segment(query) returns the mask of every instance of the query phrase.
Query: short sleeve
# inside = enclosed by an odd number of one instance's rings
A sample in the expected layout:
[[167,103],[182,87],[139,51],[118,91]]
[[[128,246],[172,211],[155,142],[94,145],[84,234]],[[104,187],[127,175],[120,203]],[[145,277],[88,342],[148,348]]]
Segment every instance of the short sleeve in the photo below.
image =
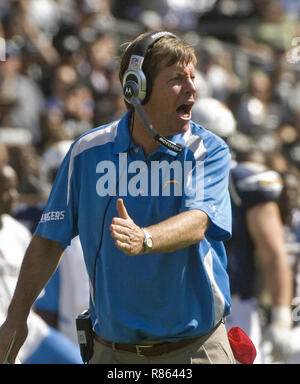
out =
[[197,161],[191,173],[192,175],[189,182],[190,187],[185,188],[185,194],[182,203],[181,211],[195,209],[199,209],[206,213],[212,223],[205,234],[209,236],[215,240],[222,241],[226,240],[231,237],[232,216],[231,213],[231,204],[228,186],[229,175],[231,163],[231,157],[230,152],[226,144],[216,145],[213,150],[206,154],[203,160]]
[[47,203],[35,232],[36,233],[41,236],[56,241],[61,242],[64,248],[69,245],[73,237],[77,236],[77,203],[78,201],[74,178],[73,165],[71,162],[71,148],[60,167],[53,186]]
[[243,209],[248,209],[258,204],[270,202],[277,202],[280,196],[282,190],[283,184],[282,180],[279,174],[275,171],[263,168],[255,164],[247,163],[241,163],[232,169],[232,180],[235,191],[242,203]]

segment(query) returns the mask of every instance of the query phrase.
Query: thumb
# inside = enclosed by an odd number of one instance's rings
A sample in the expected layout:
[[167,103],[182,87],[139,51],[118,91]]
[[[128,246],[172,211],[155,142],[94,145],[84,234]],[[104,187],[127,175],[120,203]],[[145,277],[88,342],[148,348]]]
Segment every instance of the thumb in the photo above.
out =
[[127,219],[131,217],[128,214],[125,206],[122,199],[118,199],[117,202],[116,206],[118,214],[120,218]]

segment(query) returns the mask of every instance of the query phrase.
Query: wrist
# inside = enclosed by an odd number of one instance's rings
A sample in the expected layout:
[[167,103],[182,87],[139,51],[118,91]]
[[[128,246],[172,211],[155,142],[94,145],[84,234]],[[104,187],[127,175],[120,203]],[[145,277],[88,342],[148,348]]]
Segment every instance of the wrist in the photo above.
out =
[[289,306],[279,305],[271,308],[271,320],[272,324],[275,324],[283,327],[290,328],[292,327],[292,316],[291,309]]
[[141,228],[144,234],[144,236],[142,248],[142,253],[145,254],[151,252],[153,247],[153,241],[152,236],[149,232],[149,231],[143,228]]
[[17,325],[17,324],[21,324],[25,322],[26,322],[30,312],[30,308],[28,309],[23,308],[21,305],[14,305],[14,302],[12,301],[8,309],[7,314],[7,319],[9,322],[9,323]]

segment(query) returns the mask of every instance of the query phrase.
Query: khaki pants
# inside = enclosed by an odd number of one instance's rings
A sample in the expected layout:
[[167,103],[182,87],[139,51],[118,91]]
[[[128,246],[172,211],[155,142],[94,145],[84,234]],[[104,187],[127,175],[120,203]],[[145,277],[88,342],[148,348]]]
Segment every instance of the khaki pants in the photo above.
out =
[[213,332],[198,339],[193,343],[185,347],[162,355],[151,357],[141,357],[134,353],[125,351],[115,350],[102,344],[96,340],[94,340],[94,355],[88,364],[235,364],[235,360],[231,350],[225,326],[222,322]]

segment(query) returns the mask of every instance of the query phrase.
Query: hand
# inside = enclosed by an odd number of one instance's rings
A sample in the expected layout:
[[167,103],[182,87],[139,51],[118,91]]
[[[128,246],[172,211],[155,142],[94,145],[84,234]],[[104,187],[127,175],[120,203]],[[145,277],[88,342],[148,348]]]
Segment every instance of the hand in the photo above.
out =
[[8,364],[14,364],[16,357],[26,338],[28,333],[27,323],[22,324],[17,327],[12,326],[8,321],[5,321],[0,328],[0,363],[3,364],[7,353],[10,342],[15,334],[15,341],[8,358]]
[[263,337],[264,341],[269,341],[271,344],[271,349],[272,347],[271,353],[274,361],[285,361],[289,357],[292,352],[292,337],[291,328],[283,326],[277,323],[271,323],[267,328]]
[[119,217],[113,218],[110,227],[111,232],[111,236],[115,239],[115,245],[121,250],[128,255],[134,256],[143,252],[144,233],[140,227],[135,224],[128,214],[125,206],[122,199],[118,199],[116,206]]
[[285,361],[289,357],[292,352],[292,317],[291,310],[289,305],[276,305],[271,308],[271,322],[264,333],[263,338],[265,341],[269,341],[271,344],[271,353],[274,361]]

